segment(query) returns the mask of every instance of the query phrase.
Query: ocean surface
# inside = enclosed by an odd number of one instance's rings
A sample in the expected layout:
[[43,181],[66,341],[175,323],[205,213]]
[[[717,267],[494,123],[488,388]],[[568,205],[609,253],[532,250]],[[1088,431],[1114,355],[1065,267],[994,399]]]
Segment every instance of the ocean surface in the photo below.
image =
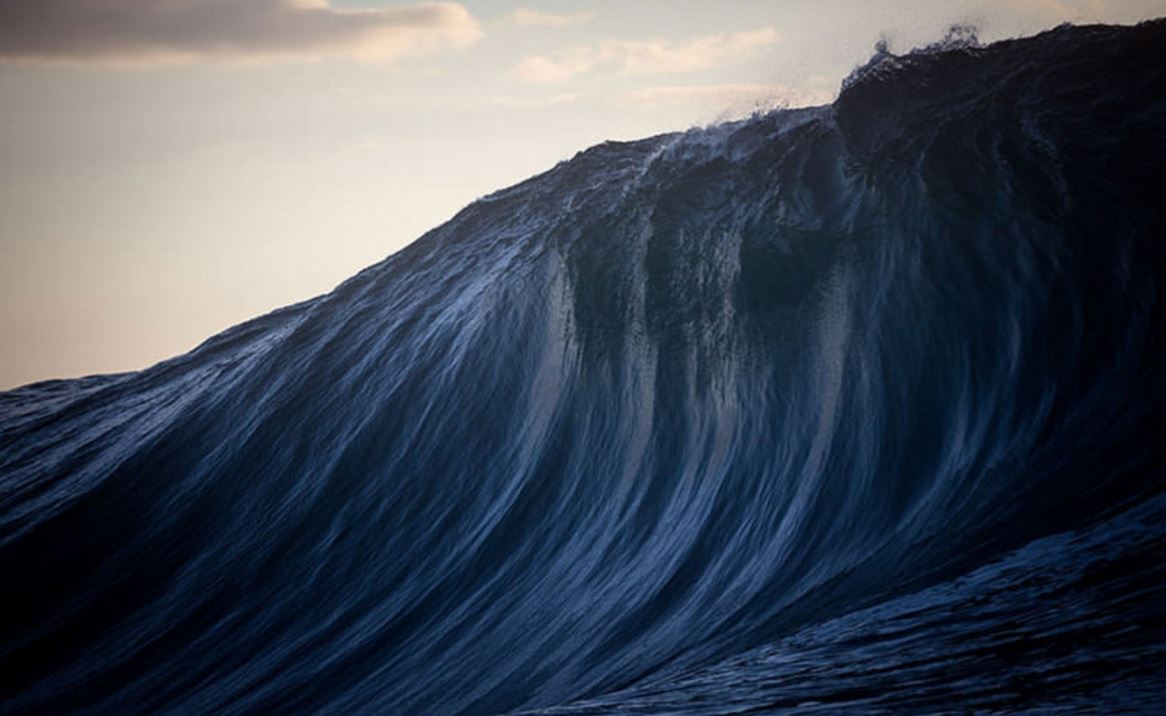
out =
[[1166,713],[1166,21],[1130,27],[1062,27],[1034,37],[982,46],[964,32],[903,56],[881,49],[846,81],[836,102],[632,142],[600,144],[532,179],[479,200],[413,244],[324,295],[225,331],[191,352],[141,372],[39,383],[0,394],[0,714],[317,714],[376,715],[868,713]]

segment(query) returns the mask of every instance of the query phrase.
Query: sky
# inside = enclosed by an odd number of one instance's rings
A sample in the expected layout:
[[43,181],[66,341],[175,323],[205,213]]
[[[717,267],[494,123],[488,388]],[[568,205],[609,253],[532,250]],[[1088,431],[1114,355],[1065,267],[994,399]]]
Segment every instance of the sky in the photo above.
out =
[[954,24],[972,24],[983,41],[1028,34],[1066,22],[1130,22],[1166,15],[1166,0],[765,0],[587,0],[408,3],[363,0],[0,0],[0,390],[44,379],[140,369],[189,349],[225,328],[290,303],[324,293],[357,271],[394,253],[477,198],[536,174],[592,144],[700,126],[772,107],[830,102],[843,78],[884,38],[896,52],[933,42]]

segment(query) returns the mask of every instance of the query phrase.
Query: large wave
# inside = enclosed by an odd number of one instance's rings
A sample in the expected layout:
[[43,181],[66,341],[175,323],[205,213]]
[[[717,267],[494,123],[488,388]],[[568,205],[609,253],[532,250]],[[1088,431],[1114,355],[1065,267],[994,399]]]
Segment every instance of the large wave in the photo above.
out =
[[882,51],[846,82],[836,103],[588,150],[533,179],[480,200],[432,233],[325,295],[228,330],[188,354],[138,373],[42,383],[0,394],[0,713],[491,714],[530,708],[575,713],[739,713],[745,710],[1147,708],[1166,697],[1166,480],[1165,302],[1166,22],[1127,27],[1069,27],[985,47],[959,41],[900,56]]

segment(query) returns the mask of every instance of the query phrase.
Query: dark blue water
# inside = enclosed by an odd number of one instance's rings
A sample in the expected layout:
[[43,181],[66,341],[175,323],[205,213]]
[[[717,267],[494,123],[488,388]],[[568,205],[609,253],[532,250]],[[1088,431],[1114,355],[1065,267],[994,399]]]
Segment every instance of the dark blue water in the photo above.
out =
[[599,145],[522,184],[490,196],[333,292],[231,329],[185,355],[138,373],[42,383],[0,394],[0,712],[7,714],[382,714],[884,712],[1155,712],[1166,699],[1166,106],[1166,22],[1124,28],[1068,28],[983,48],[964,38],[899,57],[882,51],[848,80],[837,103],[638,141]]

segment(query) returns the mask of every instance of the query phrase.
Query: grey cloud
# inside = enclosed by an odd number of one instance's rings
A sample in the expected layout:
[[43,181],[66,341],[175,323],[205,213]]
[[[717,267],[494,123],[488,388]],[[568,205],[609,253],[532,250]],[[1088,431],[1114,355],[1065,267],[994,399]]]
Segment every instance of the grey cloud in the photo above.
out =
[[464,6],[454,3],[425,3],[365,10],[338,9],[321,0],[0,0],[0,59],[55,61],[108,61],[138,63],[204,58],[247,61],[332,55],[379,60],[470,45],[481,36],[479,26]]

